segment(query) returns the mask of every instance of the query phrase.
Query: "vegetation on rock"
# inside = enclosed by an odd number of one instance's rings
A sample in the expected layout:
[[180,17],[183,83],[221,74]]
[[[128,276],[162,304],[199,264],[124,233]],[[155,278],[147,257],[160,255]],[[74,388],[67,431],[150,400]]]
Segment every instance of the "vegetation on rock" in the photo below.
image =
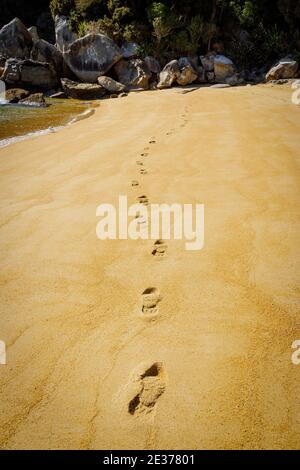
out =
[[[118,44],[133,41],[139,45],[141,53],[152,55],[165,62],[175,57],[205,54],[208,50],[225,51],[236,64],[242,67],[267,66],[282,55],[292,54],[299,59],[300,53],[300,0],[128,0],[41,0],[28,3],[24,0],[2,0],[4,4],[2,9],[1,26],[17,15],[27,26],[44,24],[44,30],[40,27],[40,36],[48,38],[53,28],[53,22],[50,16],[50,10],[53,18],[57,14],[69,16],[72,28],[82,37],[90,32],[101,32],[107,34]],[[48,31],[45,25],[48,20]]]

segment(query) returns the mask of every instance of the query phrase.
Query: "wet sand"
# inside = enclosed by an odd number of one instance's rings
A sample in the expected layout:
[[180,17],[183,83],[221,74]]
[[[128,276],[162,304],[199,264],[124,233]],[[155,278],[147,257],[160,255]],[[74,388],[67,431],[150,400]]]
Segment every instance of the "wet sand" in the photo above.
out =
[[[0,230],[1,284],[0,338],[7,344],[7,365],[0,368],[0,448],[8,449],[298,449],[300,440],[300,367],[292,364],[292,342],[300,338],[299,296],[300,252],[300,141],[300,109],[291,103],[291,89],[287,87],[256,86],[231,89],[199,89],[185,94],[179,89],[133,94],[121,99],[103,101],[93,116],[57,133],[39,137],[0,150],[1,226]],[[130,204],[144,194],[150,203],[203,203],[205,207],[205,245],[202,251],[185,251],[185,241],[167,241],[161,256],[154,256],[152,240],[98,240],[96,236],[96,207],[103,202],[117,204],[119,195],[127,195]],[[142,313],[142,292],[155,286],[161,299],[152,318]],[[148,174],[141,174],[137,161],[142,160]]]

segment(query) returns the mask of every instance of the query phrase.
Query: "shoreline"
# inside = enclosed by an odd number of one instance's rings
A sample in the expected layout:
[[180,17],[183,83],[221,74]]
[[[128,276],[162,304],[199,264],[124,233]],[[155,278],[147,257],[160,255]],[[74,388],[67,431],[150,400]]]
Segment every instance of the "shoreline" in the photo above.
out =
[[[0,149],[7,147],[16,143],[25,141],[35,137],[57,132],[77,122],[88,118],[94,114],[95,110],[99,105],[98,103],[94,102],[93,103],[89,103],[89,107],[88,107],[78,114],[74,116],[70,116],[69,120],[65,124],[52,126],[51,125],[45,128],[38,129],[34,131],[29,131],[23,134],[4,138],[0,140]],[[38,106],[25,106],[19,105],[1,104],[5,107],[14,106],[18,110],[22,109],[25,111],[34,109],[43,111],[44,109],[48,109],[52,106],[57,106],[61,104],[61,102],[53,103],[47,108],[43,108]],[[80,105],[84,107],[84,103],[76,102],[76,106]],[[68,103],[67,104],[72,106],[72,102]],[[45,117],[42,114],[41,118]]]

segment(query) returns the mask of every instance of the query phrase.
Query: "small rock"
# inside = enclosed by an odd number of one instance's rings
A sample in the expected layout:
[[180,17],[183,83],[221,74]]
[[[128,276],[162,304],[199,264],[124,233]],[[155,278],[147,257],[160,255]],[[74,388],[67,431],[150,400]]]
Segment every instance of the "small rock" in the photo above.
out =
[[17,103],[21,100],[26,98],[31,94],[26,90],[18,88],[13,88],[11,89],[6,90],[6,100],[10,102],[11,103]]
[[32,94],[30,95],[26,98],[19,101],[20,104],[31,106],[46,107],[47,105],[44,98],[42,93],[35,93],[37,94]]
[[98,83],[109,92],[112,93],[119,93],[124,91],[125,89],[125,85],[122,84],[109,77],[104,76],[100,76],[98,79]]

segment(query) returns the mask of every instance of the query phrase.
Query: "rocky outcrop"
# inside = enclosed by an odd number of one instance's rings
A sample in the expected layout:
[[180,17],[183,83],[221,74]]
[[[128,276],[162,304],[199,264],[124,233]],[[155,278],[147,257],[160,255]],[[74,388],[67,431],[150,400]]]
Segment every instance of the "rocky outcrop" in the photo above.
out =
[[61,52],[53,45],[42,39],[40,39],[34,42],[33,47],[31,51],[31,59],[35,61],[48,63],[52,65],[56,72],[59,77],[63,76],[62,75],[63,67],[63,57]]
[[3,27],[0,31],[0,50],[1,54],[7,58],[17,58],[22,59],[29,58],[33,42],[32,37],[30,33],[21,21],[17,17],[9,23]]
[[284,58],[279,61],[276,65],[272,67],[266,75],[266,81],[268,82],[272,80],[286,79],[291,78],[297,78],[298,64],[296,61],[289,58]]
[[93,83],[87,84],[89,83],[80,83],[67,79],[62,79],[61,82],[64,91],[67,97],[75,99],[82,99],[87,100],[100,99],[106,94],[106,90],[98,84]]
[[6,90],[6,100],[10,102],[11,103],[18,103],[19,101],[28,97],[30,93],[26,90],[18,88],[14,88]]
[[214,58],[214,69],[215,79],[217,83],[226,83],[226,80],[230,77],[232,77],[235,73],[235,68],[233,63],[230,59],[223,55],[216,55]]
[[115,65],[113,69],[113,73],[117,76],[119,82],[123,84],[127,87],[132,89],[136,88],[149,89],[149,81],[152,75],[145,63],[139,59],[132,59],[128,61],[122,59]]
[[51,64],[43,63],[27,59],[27,60],[10,59],[6,61],[5,69],[2,78],[9,86],[19,86],[31,89],[47,90],[56,88],[58,81],[56,73]]
[[57,15],[55,18],[55,31],[56,45],[59,50],[63,53],[68,50],[71,44],[78,38],[76,34],[72,32],[71,28],[69,24],[69,19],[65,16],[61,16]]
[[102,76],[98,78],[98,83],[110,93],[120,93],[124,91],[126,87],[122,84],[109,77],[103,76]]
[[78,39],[71,44],[67,52],[64,53],[64,57],[69,67],[79,80],[86,83],[96,83],[99,76],[103,75],[112,68],[112,66],[122,58],[121,50],[119,48],[110,38],[102,34],[88,34],[85,37]]
[[37,94],[32,94],[24,99],[20,100],[19,103],[24,105],[36,107],[46,107],[47,105],[44,98],[42,93],[35,93]]

